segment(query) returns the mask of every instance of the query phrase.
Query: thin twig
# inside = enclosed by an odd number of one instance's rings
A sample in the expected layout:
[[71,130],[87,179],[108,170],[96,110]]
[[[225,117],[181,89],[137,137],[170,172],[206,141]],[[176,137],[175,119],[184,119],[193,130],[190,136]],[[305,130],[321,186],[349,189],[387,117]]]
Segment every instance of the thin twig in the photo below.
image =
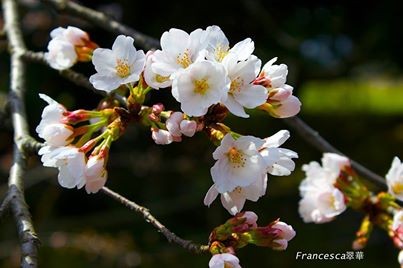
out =
[[[304,140],[315,148],[322,152],[330,152],[345,155],[332,145],[326,140],[315,130],[298,117],[294,116],[294,117],[283,119],[285,123],[296,131]],[[385,187],[386,183],[384,178],[373,172],[359,163],[353,160],[351,160],[352,167],[356,170],[359,174],[375,183],[380,186]]]
[[119,202],[128,208],[132,210],[142,214],[145,220],[154,226],[160,232],[166,237],[169,242],[173,242],[190,251],[197,253],[207,252],[209,249],[209,245],[202,245],[196,244],[189,240],[185,240],[179,237],[168,229],[151,214],[148,209],[128,199],[113,191],[106,187],[102,187],[101,191],[108,196]]
[[133,37],[135,44],[147,50],[154,49],[159,47],[159,42],[155,39],[144,34],[132,28],[118,22],[109,17],[105,14],[101,12],[86,7],[74,2],[66,0],[41,0],[44,2],[49,3],[53,6],[60,11],[69,13],[70,14],[84,19],[90,22],[95,25],[103,28],[113,33],[117,33],[116,32]]
[[[70,81],[79,86],[87,89],[97,94],[105,97],[108,95],[107,92],[94,88],[89,81],[88,77],[80,73],[74,71],[69,69],[59,71],[60,75]],[[23,60],[39,63],[47,66],[52,69],[46,60],[43,52],[35,52],[26,50],[22,56],[25,59]],[[118,95],[113,95],[122,105],[126,106],[126,100],[122,96]]]
[[2,6],[4,14],[6,32],[11,51],[11,81],[9,97],[10,106],[14,135],[13,164],[10,170],[9,180],[8,184],[9,188],[6,199],[9,199],[8,203],[17,225],[17,229],[20,242],[21,252],[21,267],[37,267],[37,253],[39,245],[39,240],[34,229],[30,213],[27,205],[25,201],[23,179],[25,171],[26,161],[25,147],[21,144],[29,135],[24,103],[25,83],[25,65],[22,56],[26,50],[19,22],[17,7],[15,0],[2,0]]

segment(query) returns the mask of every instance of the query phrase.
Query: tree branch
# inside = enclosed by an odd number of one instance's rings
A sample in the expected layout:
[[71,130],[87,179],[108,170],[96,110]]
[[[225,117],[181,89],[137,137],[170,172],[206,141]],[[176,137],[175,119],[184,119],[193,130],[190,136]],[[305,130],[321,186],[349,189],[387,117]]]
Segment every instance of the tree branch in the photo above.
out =
[[26,49],[23,40],[20,28],[17,10],[17,6],[14,0],[3,0],[2,5],[5,22],[5,28],[11,51],[11,81],[9,97],[10,106],[14,135],[13,164],[11,168],[8,183],[9,187],[4,204],[9,206],[16,222],[21,250],[21,267],[37,267],[37,252],[39,245],[39,240],[34,229],[28,207],[25,201],[23,179],[25,171],[26,161],[26,155],[23,143],[29,135],[24,104],[25,82],[25,65],[22,56]]
[[[92,85],[89,81],[88,77],[80,73],[74,71],[70,69],[66,69],[58,72],[63,77],[77,85],[85,88],[99,95],[106,97],[108,93],[104,91],[96,89]],[[43,52],[35,52],[26,50],[22,56],[26,61],[30,61],[39,63],[47,66],[52,69],[46,60]],[[118,95],[113,95],[122,105],[126,105],[126,100],[122,96]]]
[[[298,117],[294,116],[295,117],[287,118],[283,119],[286,124],[290,127],[294,129],[305,141],[318,150],[322,152],[330,152],[345,155],[332,145],[326,140],[315,130]],[[359,174],[375,183],[380,186],[384,188],[386,184],[384,178],[373,172],[354,160],[350,159],[352,166]]]
[[159,41],[140,32],[132,28],[118,22],[109,17],[103,13],[86,7],[74,2],[66,0],[42,0],[42,1],[50,4],[54,7],[60,11],[65,12],[83,19],[90,22],[95,25],[103,28],[113,33],[119,33],[133,37],[136,45],[138,45],[147,50],[154,49],[159,47]]
[[160,232],[166,237],[169,242],[173,242],[190,251],[197,253],[207,252],[209,249],[209,245],[202,245],[196,244],[189,240],[185,240],[179,237],[168,229],[151,214],[147,208],[143,207],[132,201],[131,201],[106,187],[103,187],[100,191],[115,200],[119,202],[128,208],[139,213],[143,215],[144,219],[151,224]]

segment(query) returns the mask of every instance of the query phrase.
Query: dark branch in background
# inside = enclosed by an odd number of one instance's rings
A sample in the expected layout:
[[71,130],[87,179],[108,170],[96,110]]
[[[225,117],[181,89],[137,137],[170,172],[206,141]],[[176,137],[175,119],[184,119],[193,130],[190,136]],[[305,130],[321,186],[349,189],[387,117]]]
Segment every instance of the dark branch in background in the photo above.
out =
[[101,27],[110,32],[115,33],[117,32],[126,35],[133,37],[136,44],[143,48],[148,50],[157,48],[160,46],[159,41],[144,34],[132,28],[118,22],[109,17],[103,13],[86,7],[74,2],[66,0],[42,0],[43,2],[48,3],[60,11],[82,18],[87,21],[88,21],[97,26]]
[[30,143],[29,133],[24,104],[25,80],[25,65],[22,57],[26,49],[22,36],[17,10],[17,6],[14,0],[3,0],[2,5],[5,23],[5,28],[11,51],[11,69],[9,103],[11,113],[14,135],[13,164],[10,171],[8,184],[9,188],[3,204],[1,207],[4,210],[9,208],[16,222],[21,251],[21,267],[37,267],[37,253],[39,245],[39,240],[34,229],[30,213],[27,205],[25,201],[23,179],[26,165],[27,149],[31,146],[25,146],[24,143]]
[[[65,69],[67,70],[59,71],[60,75],[69,80],[77,85],[85,88],[103,96],[107,95],[105,91],[102,91],[95,89],[89,81],[87,77],[82,74],[69,69]],[[28,61],[31,61],[43,64],[44,65],[48,66],[48,62],[45,60],[44,53],[42,52],[25,51],[23,55],[23,58]]]
[[119,202],[128,208],[134,211],[142,214],[145,220],[154,226],[160,232],[166,237],[169,242],[173,242],[190,251],[197,253],[207,252],[209,249],[209,245],[200,245],[196,244],[191,241],[182,239],[168,229],[152,215],[148,209],[135,203],[136,202],[131,201],[106,187],[101,188],[101,192]]
[[[74,71],[70,69],[66,69],[58,72],[63,77],[72,82],[78,86],[85,88],[94,92],[95,93],[105,97],[108,95],[105,91],[95,89],[89,81],[88,77],[80,73]],[[50,67],[44,56],[44,52],[35,52],[26,50],[22,56],[25,59],[23,60],[39,63]],[[122,105],[126,105],[126,100],[122,96],[118,95],[113,95]]]
[[[295,116],[295,117],[288,118],[284,119],[285,123],[290,127],[294,129],[303,139],[311,145],[318,150],[322,152],[331,152],[343,155],[345,155],[323,138],[317,131],[313,129],[301,119]],[[380,186],[385,187],[385,179],[363,166],[359,163],[351,159],[352,166],[361,176],[365,177]]]

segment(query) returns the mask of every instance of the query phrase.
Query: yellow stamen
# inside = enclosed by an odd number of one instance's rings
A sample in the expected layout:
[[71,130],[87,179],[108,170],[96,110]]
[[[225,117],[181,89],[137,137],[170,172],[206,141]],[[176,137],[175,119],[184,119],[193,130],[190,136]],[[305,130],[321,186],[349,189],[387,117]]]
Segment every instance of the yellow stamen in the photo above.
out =
[[169,76],[162,76],[158,74],[156,74],[155,79],[156,82],[161,83],[165,82],[169,80]]
[[397,194],[398,195],[403,193],[403,183],[398,182],[392,185],[392,189],[393,193]]
[[215,59],[220,62],[222,62],[222,61],[227,54],[228,56],[229,50],[228,52],[228,47],[225,47],[220,44],[220,46],[219,44],[215,50]]
[[231,81],[230,90],[229,88],[229,93],[233,94],[234,93],[239,93],[241,89],[241,87],[243,84],[243,79],[242,79],[239,77],[237,77],[237,78]]
[[235,168],[245,167],[246,159],[244,158],[244,154],[236,148],[235,147],[231,147],[228,151],[227,154],[229,161],[233,166]]
[[234,267],[231,263],[227,262],[224,262],[224,268],[233,268]]
[[131,70],[129,65],[127,61],[128,60],[117,59],[116,64],[116,68],[115,66],[116,73],[119,77],[124,78],[130,75],[130,70]]
[[181,65],[183,68],[187,68],[192,62],[191,60],[191,56],[189,50],[186,49],[183,53],[179,53],[179,55],[177,57],[177,63]]
[[194,92],[198,94],[203,95],[207,92],[209,88],[209,83],[208,85],[207,79],[202,79],[198,80],[194,80],[193,82],[194,86]]

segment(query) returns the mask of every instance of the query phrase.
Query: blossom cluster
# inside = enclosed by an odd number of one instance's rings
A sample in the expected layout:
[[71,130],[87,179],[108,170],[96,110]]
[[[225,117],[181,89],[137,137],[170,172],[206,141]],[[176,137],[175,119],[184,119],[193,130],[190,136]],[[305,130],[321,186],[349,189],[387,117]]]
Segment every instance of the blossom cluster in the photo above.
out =
[[[38,151],[44,166],[58,168],[59,172],[58,177],[59,184],[63,187],[68,188],[82,188],[85,184],[85,188],[88,193],[95,193],[105,184],[107,177],[107,172],[105,168],[110,145],[113,139],[113,135],[109,129],[105,131],[96,138],[91,139],[92,135],[107,125],[109,121],[113,118],[113,110],[94,111],[78,110],[73,112],[67,111],[65,107],[55,101],[48,96],[42,94],[38,95],[49,104],[44,109],[42,115],[42,120],[36,129],[37,135],[46,141],[46,145]],[[74,125],[90,120],[95,120],[95,123],[77,126]]]
[[[98,48],[86,32],[71,26],[52,30],[46,58],[50,66],[59,70],[70,68],[78,61],[91,61],[96,71],[89,79],[94,88],[110,93],[110,97],[121,95],[122,105],[100,105],[97,111],[78,110],[71,112],[46,95],[40,95],[49,105],[45,107],[37,133],[47,144],[39,152],[44,166],[58,168],[60,185],[67,188],[85,188],[88,193],[94,193],[104,186],[107,178],[106,166],[111,143],[120,137],[130,122],[137,122],[151,129],[151,136],[156,144],[165,145],[192,137],[198,132],[204,132],[217,147],[213,154],[215,163],[210,172],[213,184],[205,196],[204,204],[208,206],[220,195],[221,203],[234,217],[226,223],[228,228],[217,227],[211,237],[210,250],[214,255],[210,262],[211,267],[233,266],[240,267],[239,262],[232,251],[249,243],[284,250],[295,234],[291,226],[277,220],[265,227],[256,227],[257,216],[252,212],[242,212],[246,200],[256,201],[266,193],[268,174],[278,176],[289,176],[295,167],[294,158],[299,157],[296,152],[280,147],[291,135],[286,129],[264,139],[239,134],[223,123],[229,113],[242,118],[250,117],[245,109],[258,109],[276,117],[288,117],[296,115],[300,110],[301,103],[293,94],[293,87],[286,84],[288,69],[286,64],[274,64],[278,58],[273,58],[262,67],[262,62],[254,53],[254,43],[249,37],[231,46],[223,31],[217,26],[210,26],[205,29],[197,29],[189,34],[182,30],[173,28],[163,33],[161,39],[161,49],[144,52],[135,48],[133,37],[118,35],[111,48]],[[180,111],[166,110],[162,103],[145,105],[147,93],[159,89],[169,90],[173,98],[180,103]],[[225,245],[234,234],[243,239],[231,241],[231,245]],[[220,236],[228,236],[224,241]]]
[[254,48],[254,43],[249,37],[231,47],[227,38],[222,30],[217,26],[209,26],[204,30],[198,29],[188,34],[182,30],[173,28],[163,34],[161,38],[161,50],[149,53],[145,70],[145,81],[152,87],[158,89],[172,86],[172,94],[177,101],[181,103],[181,110],[190,116],[204,116],[211,105],[221,103],[226,106],[231,113],[240,117],[249,117],[244,108],[253,109],[268,102],[272,104],[278,117],[285,117],[292,116],[298,113],[301,105],[298,99],[292,96],[292,87],[286,84],[287,68],[285,64],[273,65],[277,58],[271,60],[261,70],[261,60],[253,54]]
[[244,247],[249,244],[253,244],[259,246],[269,247],[275,250],[282,250],[286,249],[290,240],[293,239],[296,234],[292,226],[278,220],[276,220],[266,226],[259,227],[257,223],[258,217],[254,212],[248,211],[237,214],[228,220],[223,224],[215,228],[210,235],[209,241],[210,247],[210,251],[213,255],[209,263],[209,268],[234,267],[240,267],[239,260],[235,255],[236,250]]
[[403,265],[403,209],[396,203],[396,199],[402,200],[401,190],[400,188],[403,183],[403,165],[398,157],[394,158],[390,169],[385,176],[388,187],[388,193],[382,192],[375,194],[369,191],[352,169],[350,162],[346,157],[330,153],[324,153],[322,160],[322,166],[316,162],[312,162],[302,167],[306,174],[306,178],[300,183],[300,191],[302,198],[299,204],[299,211],[302,218],[305,222],[324,223],[332,220],[338,215],[345,211],[348,207],[366,213],[364,217],[352,245],[353,249],[359,250],[365,247],[375,225],[386,231],[395,245],[400,251],[398,258],[400,264]]

